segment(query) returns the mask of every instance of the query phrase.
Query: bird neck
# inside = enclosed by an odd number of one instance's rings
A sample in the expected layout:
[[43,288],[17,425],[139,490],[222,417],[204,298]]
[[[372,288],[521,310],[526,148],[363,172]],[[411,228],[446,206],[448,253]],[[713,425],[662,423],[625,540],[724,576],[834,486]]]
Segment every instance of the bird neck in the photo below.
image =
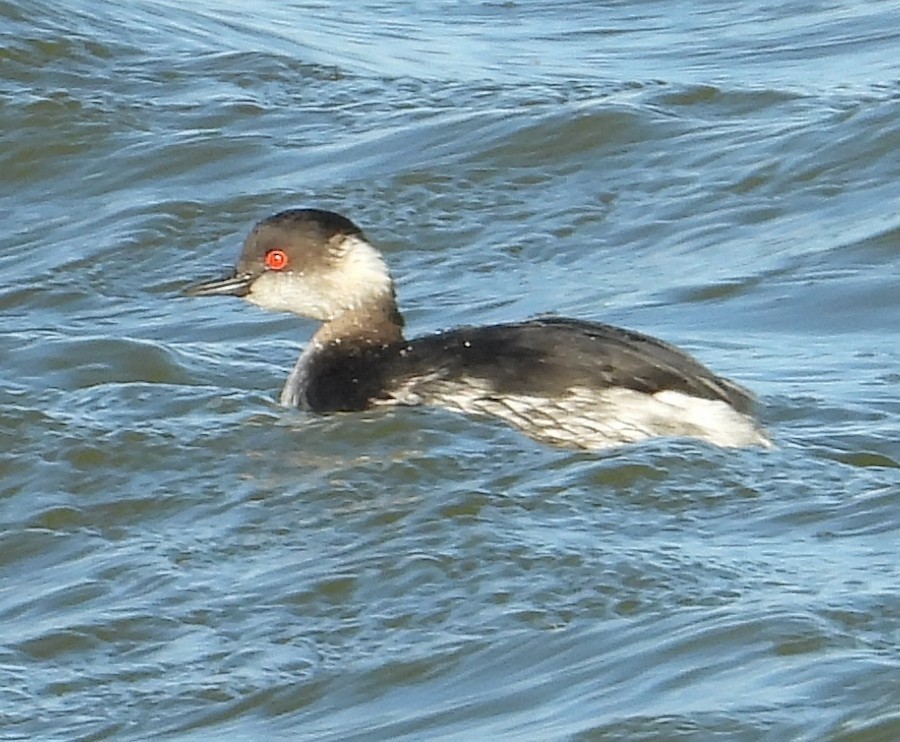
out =
[[392,292],[376,300],[344,311],[323,324],[313,337],[313,341],[320,345],[334,345],[346,342],[373,344],[386,344],[403,341],[403,329],[404,321]]

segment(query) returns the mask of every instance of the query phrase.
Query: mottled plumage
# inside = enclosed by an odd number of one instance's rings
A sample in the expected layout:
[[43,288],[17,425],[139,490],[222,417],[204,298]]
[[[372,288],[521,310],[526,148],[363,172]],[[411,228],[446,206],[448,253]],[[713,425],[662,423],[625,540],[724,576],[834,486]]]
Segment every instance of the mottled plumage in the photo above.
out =
[[694,436],[723,446],[770,445],[752,419],[753,397],[741,387],[712,373],[687,353],[652,337],[608,325],[567,318],[547,318],[483,327],[465,327],[406,341],[390,275],[381,257],[352,222],[328,211],[292,209],[260,222],[248,237],[234,275],[192,288],[193,295],[236,294],[267,308],[295,312],[325,322],[298,360],[283,389],[280,402],[321,413],[362,410],[385,405],[433,404],[464,413],[497,416],[537,439],[555,444],[599,449],[659,435]]

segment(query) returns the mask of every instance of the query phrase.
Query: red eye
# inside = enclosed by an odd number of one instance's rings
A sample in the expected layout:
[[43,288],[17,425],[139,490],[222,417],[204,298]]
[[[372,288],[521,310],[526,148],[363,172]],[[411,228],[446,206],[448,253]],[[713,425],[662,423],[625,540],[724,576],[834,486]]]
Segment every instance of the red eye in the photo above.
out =
[[288,266],[289,260],[287,253],[281,249],[273,249],[266,253],[264,261],[267,268],[278,271],[282,270]]

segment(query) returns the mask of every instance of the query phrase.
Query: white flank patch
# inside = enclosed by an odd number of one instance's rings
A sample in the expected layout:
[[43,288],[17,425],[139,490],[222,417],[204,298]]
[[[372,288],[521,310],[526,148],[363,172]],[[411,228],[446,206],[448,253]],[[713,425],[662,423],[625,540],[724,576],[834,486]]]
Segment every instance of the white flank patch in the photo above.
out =
[[463,413],[498,417],[540,442],[591,449],[603,449],[656,437],[695,437],[723,447],[772,446],[752,418],[737,411],[725,402],[704,399],[673,391],[665,391],[652,395],[621,388],[601,390],[574,388],[555,398],[527,395],[498,394],[481,379],[469,379],[453,382],[421,379],[422,385],[410,382],[397,398],[401,404],[422,402],[437,405]]

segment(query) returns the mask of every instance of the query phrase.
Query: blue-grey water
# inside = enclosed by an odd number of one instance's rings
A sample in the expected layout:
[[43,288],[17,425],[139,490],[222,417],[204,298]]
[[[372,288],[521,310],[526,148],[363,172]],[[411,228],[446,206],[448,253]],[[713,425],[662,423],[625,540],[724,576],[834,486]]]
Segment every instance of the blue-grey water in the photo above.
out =
[[[900,2],[446,2],[225,2],[0,0],[0,358],[0,738],[14,740],[248,739],[787,740],[896,741],[900,726]],[[303,205],[334,209],[354,219],[387,254],[411,334],[554,312],[625,325],[688,348],[712,368],[754,389],[776,449],[727,451],[692,441],[660,440],[601,454],[547,448],[498,423],[425,410],[315,418],[277,406],[277,391],[315,324],[228,299],[187,299],[180,288],[231,265],[251,224],[278,209]]]

